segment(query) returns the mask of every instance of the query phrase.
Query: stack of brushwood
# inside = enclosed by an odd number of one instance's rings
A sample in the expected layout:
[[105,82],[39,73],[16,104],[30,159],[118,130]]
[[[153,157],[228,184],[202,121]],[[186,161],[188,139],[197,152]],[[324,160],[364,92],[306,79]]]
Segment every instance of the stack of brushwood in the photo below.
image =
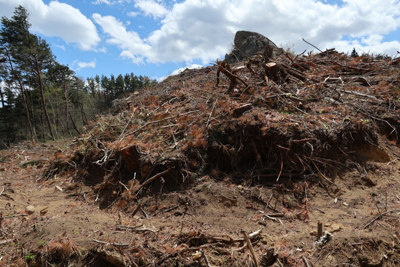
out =
[[183,189],[191,185],[196,178],[206,174],[218,180],[228,176],[238,183],[247,181],[251,183],[274,184],[294,179],[310,179],[326,185],[335,185],[334,174],[343,171],[352,166],[359,166],[367,159],[360,149],[368,149],[380,157],[388,157],[384,146],[379,140],[379,136],[383,136],[390,142],[399,143],[398,133],[400,129],[400,58],[378,60],[373,56],[350,57],[333,49],[315,54],[311,53],[294,56],[288,53],[272,59],[272,48],[267,46],[256,56],[232,65],[222,61],[203,69],[187,70],[177,75],[169,77],[155,86],[121,100],[120,106],[127,108],[117,114],[104,115],[87,127],[87,131],[75,140],[73,152],[69,155],[58,155],[38,180],[50,178],[60,171],[68,172],[81,181],[94,186],[94,198],[103,198],[103,207],[108,207],[121,197],[130,203],[145,193]]

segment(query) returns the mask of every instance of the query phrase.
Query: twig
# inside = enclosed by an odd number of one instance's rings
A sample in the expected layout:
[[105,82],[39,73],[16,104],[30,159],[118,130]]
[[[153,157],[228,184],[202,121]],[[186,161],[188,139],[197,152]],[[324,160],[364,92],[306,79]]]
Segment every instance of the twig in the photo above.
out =
[[183,248],[182,250],[176,251],[172,253],[165,255],[159,260],[158,261],[156,265],[154,266],[161,266],[161,263],[165,261],[165,260],[169,258],[174,257],[182,253],[184,253],[188,251],[189,251],[193,250],[189,248]]
[[132,113],[131,118],[130,116],[129,120],[125,126],[119,137],[119,141],[121,141],[123,137],[123,135],[125,131],[130,123],[135,113],[136,107],[135,109]]
[[143,213],[146,218],[148,218],[148,216],[144,210],[140,207],[141,212]]
[[175,148],[178,144],[175,137],[174,132],[173,133],[172,128],[170,124],[169,127],[169,128],[171,132],[174,142],[175,146]]
[[316,208],[317,210],[324,214],[326,213],[322,210],[318,208]]
[[302,39],[303,41],[312,46],[318,50],[322,53],[323,51],[318,48],[312,44],[308,42],[303,38]]
[[13,239],[7,239],[6,240],[2,240],[1,239],[0,244],[5,244],[13,241]]
[[269,216],[267,215],[265,215],[263,216],[271,220],[276,221],[277,221],[277,219]]
[[309,267],[310,267],[310,266],[307,260],[304,256],[305,255],[302,256],[304,263],[305,261],[306,266]]
[[116,230],[127,230],[140,232],[144,232],[149,231],[154,233],[158,232],[156,230],[152,230],[147,228],[137,228],[137,226],[130,226],[120,225],[116,225]]
[[14,215],[6,215],[2,218],[10,218],[22,216],[28,216],[28,214],[16,214]]
[[263,216],[276,217],[284,217],[284,214],[282,213],[277,213],[279,214],[273,214],[265,215]]
[[247,244],[249,248],[251,253],[256,267],[260,266],[258,265],[258,261],[252,245],[248,236],[247,237],[247,233],[244,231],[242,231],[242,233]]
[[92,240],[97,243],[109,245],[120,246],[129,246],[129,244],[125,244],[113,243],[105,242],[94,239]]
[[399,211],[399,209],[392,209],[394,210],[387,211],[383,213],[382,213],[369,222],[367,225],[365,225],[363,229],[365,229],[370,226],[373,222],[379,219],[384,215],[388,213],[395,212]]
[[142,203],[140,203],[132,213],[131,215],[132,217],[141,209]]
[[2,187],[2,192],[1,190],[0,195],[4,192],[4,187]]
[[136,192],[140,191],[142,188],[154,180],[170,172],[171,170],[170,168],[162,172],[155,175],[147,180],[141,185],[139,189],[136,190]]
[[202,249],[198,250],[200,251],[202,255],[205,259],[207,267],[212,267],[210,264],[208,259],[206,255]]
[[206,129],[207,129],[210,122],[211,117],[214,110],[215,106],[217,102],[217,98],[215,101],[212,109],[207,122],[206,125]]
[[322,173],[317,166],[313,160],[312,161],[312,162],[318,171],[318,172],[322,178],[323,178],[330,183],[338,187],[342,188],[342,186],[338,185],[335,183],[331,181],[323,174]]
[[[398,160],[400,160],[400,158],[397,158],[393,160],[386,164],[389,165],[394,162]],[[0,194],[1,196],[1,192]]]
[[276,181],[279,181],[280,177],[282,173],[283,167],[283,161],[281,157],[281,168],[277,178]]
[[119,184],[123,186],[128,192],[129,190],[129,188],[124,184],[120,181],[119,180]]
[[177,206],[174,206],[170,208],[169,208],[164,211],[165,213],[173,210],[179,207],[179,205],[175,205]]

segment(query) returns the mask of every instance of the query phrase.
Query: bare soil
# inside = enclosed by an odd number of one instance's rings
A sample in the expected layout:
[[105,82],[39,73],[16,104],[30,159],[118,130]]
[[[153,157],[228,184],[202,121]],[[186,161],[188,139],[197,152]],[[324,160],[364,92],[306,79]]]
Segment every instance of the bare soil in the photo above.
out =
[[[258,61],[239,72],[232,72],[224,65],[184,72],[139,95],[131,95],[122,100],[111,115],[101,117],[86,128],[86,133],[77,138],[43,144],[22,143],[0,152],[0,266],[300,266],[398,266],[400,261],[400,144],[397,134],[400,129],[399,108],[398,70],[393,67],[400,63],[361,58],[354,60],[330,50],[315,56],[289,60],[293,63],[289,67],[284,56],[278,60],[278,69],[270,72]],[[336,84],[335,76],[354,75],[341,81],[341,87]],[[28,214],[27,206],[34,206],[35,212]],[[219,84],[214,86],[215,77],[220,74]]]
[[[4,190],[0,197],[0,206],[3,217],[1,235],[6,242],[1,245],[1,262],[3,266],[132,266],[146,264],[161,266],[207,266],[203,258],[195,259],[197,249],[202,248],[210,264],[216,266],[247,266],[253,262],[250,252],[243,241],[233,242],[242,238],[241,230],[249,234],[261,230],[261,234],[254,239],[253,247],[257,255],[265,262],[279,266],[306,266],[305,258],[310,266],[397,266],[400,261],[399,219],[400,207],[400,159],[386,153],[387,160],[383,161],[366,151],[364,155],[376,160],[368,161],[368,179],[363,179],[357,170],[345,173],[335,178],[335,191],[322,187],[317,183],[311,186],[299,181],[294,189],[292,181],[287,180],[285,189],[259,185],[233,184],[230,180],[218,181],[207,176],[200,178],[188,189],[143,197],[140,201],[142,209],[131,217],[133,207],[123,212],[116,206],[106,209],[100,209],[98,203],[90,197],[91,188],[75,182],[68,176],[58,176],[46,182],[36,183],[44,167],[40,161],[46,162],[59,150],[69,149],[68,142],[33,146],[24,144],[2,151],[1,176],[1,185]],[[323,222],[325,230],[334,236],[325,244],[317,244],[317,222]],[[300,206],[308,211],[305,219],[295,208]],[[28,205],[33,205],[36,211],[28,216],[25,210]],[[102,245],[93,240],[105,240],[116,245]],[[121,251],[121,244],[130,244],[130,251]],[[153,253],[161,247],[166,250],[167,254]],[[132,232],[129,228],[118,230],[117,226],[136,227]],[[41,215],[39,211],[47,207],[47,214]],[[266,257],[268,249],[273,249],[272,256]]]

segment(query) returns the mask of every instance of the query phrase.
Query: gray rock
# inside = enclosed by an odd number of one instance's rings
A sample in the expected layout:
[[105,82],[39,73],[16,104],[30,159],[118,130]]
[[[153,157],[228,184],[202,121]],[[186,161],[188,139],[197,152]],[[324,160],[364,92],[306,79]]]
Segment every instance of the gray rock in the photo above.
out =
[[276,44],[266,37],[260,34],[255,32],[245,31],[236,31],[234,42],[235,46],[231,53],[225,55],[225,61],[228,63],[233,63],[242,61],[246,59],[241,52],[242,52],[247,56],[251,58],[261,51],[267,46],[272,47],[273,51],[272,57],[275,57],[279,55],[284,53],[283,49],[276,46]]

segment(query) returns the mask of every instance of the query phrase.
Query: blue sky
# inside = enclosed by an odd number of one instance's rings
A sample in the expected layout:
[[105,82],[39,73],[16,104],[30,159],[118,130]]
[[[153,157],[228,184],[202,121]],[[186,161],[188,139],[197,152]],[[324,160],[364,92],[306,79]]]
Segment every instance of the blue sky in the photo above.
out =
[[156,78],[164,77],[182,68],[189,67],[205,66],[224,56],[231,48],[235,32],[239,30],[256,31],[266,36],[278,45],[285,47],[289,46],[297,52],[314,49],[302,41],[302,37],[321,49],[334,48],[343,52],[351,52],[354,46],[359,53],[365,52],[395,55],[400,49],[400,2],[393,0],[349,0],[345,1],[285,0],[146,0],[63,0],[56,1],[42,0],[0,0],[0,16],[11,17],[16,5],[21,5],[28,9],[32,26],[32,32],[45,38],[50,45],[59,62],[69,66],[83,79],[103,74],[107,76],[129,73]]

